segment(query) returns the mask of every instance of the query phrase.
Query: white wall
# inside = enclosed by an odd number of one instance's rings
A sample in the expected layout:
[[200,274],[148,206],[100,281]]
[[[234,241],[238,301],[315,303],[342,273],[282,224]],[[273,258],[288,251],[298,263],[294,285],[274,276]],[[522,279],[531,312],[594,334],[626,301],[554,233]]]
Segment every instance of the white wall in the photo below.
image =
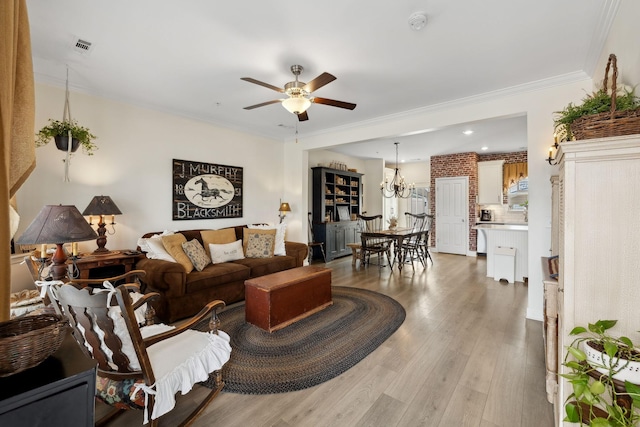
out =
[[[401,163],[400,166],[400,172],[408,184],[415,184],[422,187],[430,187],[430,161],[425,162]],[[399,199],[398,202],[397,215],[399,222],[399,226],[407,226],[404,213],[409,211],[409,199]]]
[[[597,67],[594,74],[594,83],[600,85],[602,82],[609,54],[614,53],[617,58],[618,69],[619,73],[618,82],[622,82],[632,86],[636,86],[636,95],[640,92],[640,53],[638,46],[638,26],[640,23],[640,3],[636,0],[621,0],[618,10],[605,44],[600,56]],[[611,78],[612,74],[612,69],[608,77]]]
[[541,321],[543,314],[541,271],[536,266],[540,264],[540,257],[549,255],[551,205],[550,176],[556,171],[544,161],[547,155],[549,146],[553,140],[553,112],[560,110],[570,102],[578,102],[592,85],[592,81],[586,77],[580,80],[556,86],[536,89],[532,88],[518,93],[505,92],[468,99],[415,111],[402,116],[379,120],[302,138],[298,138],[298,144],[286,144],[285,149],[289,160],[286,165],[298,163],[303,157],[305,150],[315,149],[332,146],[338,143],[349,143],[384,136],[390,136],[419,131],[429,128],[438,128],[466,122],[523,113],[527,115],[527,130],[530,186],[529,203],[529,268],[528,304],[527,317]]
[[[116,233],[108,236],[107,249],[135,248],[137,240],[143,233],[168,229],[218,228],[256,222],[277,222],[279,198],[286,199],[284,180],[284,143],[214,126],[201,122],[78,93],[70,93],[72,117],[99,137],[95,142],[99,147],[94,156],[89,157],[79,152],[73,156],[70,171],[71,182],[63,182],[64,153],[57,150],[53,142],[36,150],[37,167],[16,195],[21,219],[18,237],[45,204],[74,204],[82,213],[94,195],[109,195],[124,214],[116,217]],[[172,221],[172,162],[173,158],[244,167],[243,200],[244,218],[177,221]],[[64,91],[51,86],[36,84],[36,130],[43,126],[49,118],[61,120],[64,101]],[[80,251],[92,251],[97,247],[94,241],[80,243]],[[291,203],[294,210],[301,206]]]

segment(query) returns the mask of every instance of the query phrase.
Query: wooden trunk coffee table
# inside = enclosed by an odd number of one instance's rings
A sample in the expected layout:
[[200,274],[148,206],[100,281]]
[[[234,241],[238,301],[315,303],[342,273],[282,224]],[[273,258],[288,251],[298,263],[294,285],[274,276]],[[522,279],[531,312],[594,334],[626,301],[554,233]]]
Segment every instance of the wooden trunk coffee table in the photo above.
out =
[[327,307],[332,304],[331,285],[331,270],[320,266],[304,266],[283,271],[245,281],[245,318],[247,322],[269,332],[276,331],[313,314]]

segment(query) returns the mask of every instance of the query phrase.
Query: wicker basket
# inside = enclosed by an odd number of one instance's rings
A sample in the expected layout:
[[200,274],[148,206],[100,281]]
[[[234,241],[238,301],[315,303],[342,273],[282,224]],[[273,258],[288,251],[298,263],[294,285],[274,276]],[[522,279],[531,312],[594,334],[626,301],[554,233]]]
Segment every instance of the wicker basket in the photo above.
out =
[[43,315],[25,316],[0,323],[0,378],[12,375],[35,366],[39,364],[52,354],[57,351],[66,335],[68,327],[68,321],[61,316],[54,314],[41,314]]
[[570,124],[570,128],[571,132],[577,140],[610,137],[635,134],[640,134],[640,109],[621,111],[616,111],[617,87],[617,77],[618,73],[616,56],[612,53],[609,57],[605,72],[603,90],[607,92],[608,76],[611,65],[613,65],[611,107],[611,111],[597,114],[589,115],[581,117]]

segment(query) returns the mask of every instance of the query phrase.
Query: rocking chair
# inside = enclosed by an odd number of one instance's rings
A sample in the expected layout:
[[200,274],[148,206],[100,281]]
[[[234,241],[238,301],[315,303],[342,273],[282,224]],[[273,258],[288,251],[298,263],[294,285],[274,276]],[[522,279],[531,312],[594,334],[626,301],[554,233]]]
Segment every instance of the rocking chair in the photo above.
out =
[[[63,312],[68,318],[73,330],[73,335],[85,353],[98,362],[98,372],[96,398],[117,408],[96,423],[101,426],[124,409],[144,409],[144,422],[156,427],[159,417],[172,410],[175,405],[175,394],[180,391],[184,394],[190,391],[195,383],[207,380],[213,371],[216,386],[179,426],[189,426],[209,403],[217,396],[224,385],[220,373],[223,366],[229,359],[231,351],[228,334],[217,330],[216,310],[225,306],[223,301],[212,301],[196,316],[176,327],[164,325],[153,325],[139,328],[140,313],[136,313],[146,302],[158,294],[146,294],[133,303],[129,291],[138,289],[136,285],[121,285],[110,290],[86,288],[78,289],[69,283],[52,290]],[[190,329],[208,316],[212,316],[209,324],[212,328],[211,334]],[[114,294],[118,304],[112,302]]]

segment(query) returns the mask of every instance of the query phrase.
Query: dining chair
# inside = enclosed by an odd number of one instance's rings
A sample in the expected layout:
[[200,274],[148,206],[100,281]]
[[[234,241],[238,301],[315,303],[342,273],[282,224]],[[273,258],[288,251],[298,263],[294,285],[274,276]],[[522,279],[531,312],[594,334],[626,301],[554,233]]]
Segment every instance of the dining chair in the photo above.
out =
[[[378,265],[380,269],[384,266],[383,262],[385,253],[390,266],[391,260],[390,249],[392,241],[384,237],[376,237],[363,235],[363,233],[373,233],[383,231],[383,222],[382,215],[365,216],[357,214],[358,228],[361,235],[361,246],[360,251],[361,261],[361,265],[365,265],[370,263],[370,256],[375,253],[378,257]],[[382,260],[380,259],[382,254]]]
[[[217,329],[215,311],[225,306],[223,301],[212,301],[197,315],[177,326],[159,325],[140,326],[140,321],[145,322],[144,310],[141,314],[140,310],[155,294],[145,294],[133,302],[130,292],[139,288],[134,285],[122,285],[108,289],[87,287],[80,289],[71,284],[64,284],[51,289],[63,312],[67,317],[72,327],[73,336],[87,356],[93,358],[97,363],[96,398],[116,408],[95,424],[103,425],[125,409],[144,409],[144,423],[157,426],[159,417],[173,410],[175,403],[175,394],[179,391],[183,394],[189,393],[196,382],[207,381],[212,374],[214,386],[198,406],[189,413],[180,425],[189,426],[211,401],[217,396],[224,385],[221,375],[222,366],[229,360],[231,349],[228,335]],[[192,329],[210,317],[211,333]]]
[[308,261],[310,265],[313,258],[314,252],[314,248],[317,247],[319,248],[323,258],[323,260],[326,264],[326,258],[324,250],[324,242],[316,242],[315,240],[311,218],[313,213],[309,212],[308,215],[308,228],[309,232],[308,233],[309,237],[308,241],[309,251]]
[[409,212],[405,212],[405,218],[407,226],[414,232],[419,232],[403,242],[402,249],[404,254],[405,254],[403,262],[412,264],[415,259],[419,260],[422,265],[425,266],[425,262],[422,244],[424,237],[424,232],[428,222],[429,216],[427,213],[415,214]]
[[419,242],[419,247],[421,256],[424,261],[424,265],[426,266],[427,259],[432,261],[431,262],[433,266],[433,260],[429,251],[429,238],[431,229],[433,224],[434,216],[432,215],[426,215],[425,224],[424,222],[422,237]]

